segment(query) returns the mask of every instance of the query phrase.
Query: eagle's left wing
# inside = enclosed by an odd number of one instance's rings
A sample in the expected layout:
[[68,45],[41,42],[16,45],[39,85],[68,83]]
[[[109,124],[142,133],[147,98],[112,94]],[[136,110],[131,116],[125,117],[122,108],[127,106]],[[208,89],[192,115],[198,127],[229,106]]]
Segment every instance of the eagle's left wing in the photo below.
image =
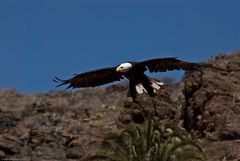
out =
[[152,59],[137,63],[139,64],[137,65],[145,68],[147,67],[150,72],[163,72],[175,70],[195,70],[200,68],[200,65],[195,63],[186,62],[181,60],[179,60],[176,58],[155,58],[157,59]]
[[60,83],[57,87],[67,84],[69,84],[67,88],[74,88],[89,87],[93,87],[109,83],[116,81],[118,81],[123,78],[122,74],[118,72],[116,72],[116,67],[108,67],[110,68],[105,68],[91,71],[79,74],[71,78],[66,80],[62,80],[56,77],[52,80],[55,82]]

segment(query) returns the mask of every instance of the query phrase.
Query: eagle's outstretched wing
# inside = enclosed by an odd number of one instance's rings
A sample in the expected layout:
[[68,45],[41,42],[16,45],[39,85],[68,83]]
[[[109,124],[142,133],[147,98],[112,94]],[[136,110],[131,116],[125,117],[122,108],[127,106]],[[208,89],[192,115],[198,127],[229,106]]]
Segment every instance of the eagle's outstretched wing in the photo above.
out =
[[74,88],[89,87],[93,87],[109,83],[116,81],[118,81],[121,79],[123,79],[123,77],[121,73],[116,72],[116,67],[111,67],[109,68],[105,68],[87,72],[79,74],[71,78],[66,80],[62,80],[56,77],[52,80],[55,82],[60,83],[57,87],[67,84],[69,84],[67,88]]
[[146,68],[151,72],[162,72],[176,70],[196,70],[200,68],[200,66],[199,64],[187,62],[179,60],[178,59],[174,57],[175,58],[160,58],[152,59],[141,62],[138,63],[139,66]]

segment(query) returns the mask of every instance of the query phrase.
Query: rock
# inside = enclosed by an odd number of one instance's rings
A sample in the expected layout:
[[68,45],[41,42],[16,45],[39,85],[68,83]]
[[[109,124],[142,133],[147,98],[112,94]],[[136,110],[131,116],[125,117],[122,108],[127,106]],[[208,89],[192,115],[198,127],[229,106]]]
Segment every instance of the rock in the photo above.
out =
[[71,147],[73,148],[68,148],[66,151],[66,158],[75,159],[80,159],[84,156],[83,149],[82,149],[79,147]]
[[124,124],[130,124],[128,123],[132,122],[132,118],[130,114],[121,114],[118,118],[119,121]]
[[143,112],[139,110],[136,109],[132,111],[132,120],[136,123],[143,123],[145,119],[144,116]]
[[14,116],[14,114],[6,112],[0,111],[0,134],[3,133],[7,132],[10,129],[16,126],[17,123],[20,119],[18,117]]
[[225,140],[240,139],[240,131],[239,127],[240,117],[240,103],[238,102],[236,97],[237,93],[240,93],[240,74],[235,73],[240,71],[240,53],[236,53],[235,55],[227,55],[210,60],[206,63],[212,66],[204,68],[200,71],[193,72],[186,75],[184,81],[185,85],[184,89],[185,101],[186,99],[184,110],[184,125],[186,129],[191,130],[196,130],[198,134],[203,136],[207,135],[211,132],[211,136],[205,136],[208,137],[213,137],[219,140]]
[[5,153],[1,150],[0,151],[0,158],[4,158],[5,157]]
[[206,141],[203,143],[201,143],[201,145],[204,149],[204,153],[206,156],[208,161],[228,161],[239,161],[240,159],[240,155],[239,151],[240,147],[240,140],[237,140],[233,141],[220,141],[212,142]]
[[19,143],[15,140],[17,140],[17,138],[13,138],[13,137],[12,135],[10,139],[8,136],[4,135],[3,134],[0,138],[0,151],[2,151],[5,153],[3,154],[9,155],[13,155],[19,152],[20,151],[21,143]]

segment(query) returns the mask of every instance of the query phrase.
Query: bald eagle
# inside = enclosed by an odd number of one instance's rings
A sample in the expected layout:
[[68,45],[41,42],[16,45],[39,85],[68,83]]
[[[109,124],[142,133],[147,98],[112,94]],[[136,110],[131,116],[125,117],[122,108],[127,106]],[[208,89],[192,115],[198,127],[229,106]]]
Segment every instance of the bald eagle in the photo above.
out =
[[140,62],[126,62],[116,66],[94,70],[75,75],[75,76],[69,79],[63,80],[56,77],[52,80],[55,82],[60,83],[57,87],[68,84],[68,88],[74,88],[93,87],[102,85],[116,81],[119,81],[125,77],[129,80],[129,92],[130,96],[134,99],[136,98],[137,94],[141,94],[145,92],[150,96],[154,96],[156,90],[160,89],[160,86],[164,84],[149,77],[144,74],[147,70],[152,73],[155,72],[163,72],[175,70],[184,70],[188,71],[191,70],[195,70],[199,68],[199,64],[195,63],[186,62],[178,59],[174,57],[175,58],[160,58],[152,59]]

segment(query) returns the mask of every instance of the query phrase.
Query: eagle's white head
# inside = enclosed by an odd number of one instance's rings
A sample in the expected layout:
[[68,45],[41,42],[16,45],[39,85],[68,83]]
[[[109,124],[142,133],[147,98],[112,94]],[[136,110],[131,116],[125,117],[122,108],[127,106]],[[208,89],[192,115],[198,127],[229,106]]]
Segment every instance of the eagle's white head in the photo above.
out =
[[132,67],[133,65],[130,63],[123,63],[119,65],[116,69],[117,72],[121,72],[121,73],[129,71]]

